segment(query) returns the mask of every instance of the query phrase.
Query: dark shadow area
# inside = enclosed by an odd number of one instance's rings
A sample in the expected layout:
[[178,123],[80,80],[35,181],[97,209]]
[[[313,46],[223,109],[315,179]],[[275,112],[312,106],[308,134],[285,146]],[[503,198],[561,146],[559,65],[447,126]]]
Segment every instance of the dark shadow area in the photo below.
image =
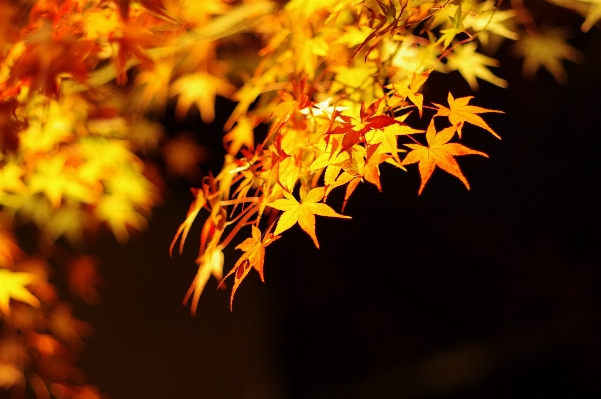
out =
[[[487,152],[491,158],[462,157],[458,160],[473,189],[467,191],[459,181],[438,169],[419,198],[419,173],[413,164],[407,173],[382,167],[383,194],[368,184],[361,184],[345,210],[354,220],[318,218],[317,232],[322,247],[319,251],[297,225],[267,250],[264,286],[257,276],[249,277],[237,292],[233,313],[229,312],[229,291],[216,291],[217,282],[210,281],[200,301],[196,319],[180,303],[194,275],[200,222],[192,229],[183,256],[169,257],[168,247],[192,200],[185,183],[172,184],[163,208],[156,210],[148,230],[122,248],[110,240],[97,245],[105,284],[100,305],[81,317],[96,327],[81,364],[91,380],[114,399],[205,398],[329,398],[597,398],[601,396],[600,184],[599,149],[601,145],[601,35],[597,29],[577,38],[576,46],[586,53],[586,65],[567,64],[570,86],[560,87],[545,70],[529,83],[520,76],[521,62],[502,56],[500,75],[511,83],[506,90],[482,83],[474,105],[504,110],[506,114],[488,114],[486,120],[502,137],[501,142],[480,128],[464,128],[465,145]],[[471,94],[459,76],[432,75],[426,100],[444,103],[448,89],[457,97]],[[220,127],[211,132],[192,119],[184,127],[219,144]],[[331,205],[339,211],[342,192],[332,194]],[[225,255],[228,271],[236,257],[232,248]]]

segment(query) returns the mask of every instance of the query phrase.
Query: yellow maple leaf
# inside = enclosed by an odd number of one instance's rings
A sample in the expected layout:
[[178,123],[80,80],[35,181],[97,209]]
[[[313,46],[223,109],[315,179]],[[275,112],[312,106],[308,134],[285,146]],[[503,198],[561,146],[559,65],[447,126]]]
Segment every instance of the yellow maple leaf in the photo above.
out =
[[294,13],[292,15],[296,13],[300,16],[309,17],[315,15],[319,15],[319,12],[324,9],[328,9],[333,6],[341,0],[322,0],[318,1],[312,0],[292,0],[286,4],[285,9]]
[[218,280],[222,280],[224,256],[222,250],[214,250],[207,251],[196,260],[197,264],[199,265],[197,273],[182,302],[186,305],[192,296],[191,313],[195,316],[199,299],[211,274]]
[[414,129],[407,125],[393,124],[380,129],[373,129],[365,134],[365,139],[370,145],[381,144],[379,148],[378,152],[390,154],[400,165],[400,161],[398,155],[397,136],[402,135],[406,135],[423,132],[423,130]]
[[98,195],[91,186],[78,179],[78,169],[70,166],[67,154],[60,153],[40,160],[35,171],[31,176],[29,182],[29,187],[32,193],[43,193],[48,199],[54,209],[58,209],[61,205],[61,201],[66,197],[85,203],[94,203]]
[[588,3],[589,7],[586,14],[585,20],[581,26],[581,30],[584,32],[588,32],[601,18],[601,1],[597,0],[579,0],[579,2],[584,3]]
[[435,42],[425,45],[415,43],[411,40],[403,40],[398,50],[395,42],[384,43],[384,54],[388,54],[393,55],[392,66],[398,69],[393,77],[396,79],[402,79],[407,78],[414,73],[423,73],[428,70],[433,70],[442,71],[444,66],[438,58],[440,51],[439,47]]
[[180,118],[184,118],[192,104],[195,104],[199,109],[203,123],[209,124],[214,120],[215,114],[215,96],[220,95],[226,97],[232,96],[236,88],[222,79],[207,73],[197,72],[196,73],[184,75],[172,83],[169,89],[169,94],[172,96],[178,95],[177,104],[175,114]]
[[567,83],[567,75],[562,65],[562,60],[570,60],[578,63],[582,61],[582,54],[576,49],[568,44],[566,41],[568,34],[565,29],[558,28],[554,29],[543,29],[540,34],[531,35],[523,38],[513,46],[513,52],[519,56],[524,57],[524,62],[522,71],[524,76],[530,79],[534,77],[538,70],[542,67],[548,70],[554,77],[558,83],[563,84]]
[[489,112],[502,113],[504,111],[492,110],[467,104],[474,96],[470,96],[454,99],[451,93],[449,91],[448,98],[449,108],[447,108],[442,105],[434,103],[439,109],[435,116],[448,116],[450,123],[457,127],[457,131],[460,138],[461,138],[462,128],[465,122],[478,126],[488,131],[501,140],[501,138],[481,117],[475,114]]
[[519,37],[518,33],[514,31],[514,25],[513,18],[517,13],[513,10],[500,10],[495,7],[495,1],[488,0],[481,3],[479,8],[467,13],[463,22],[466,28],[471,28],[479,33],[479,39],[482,43],[487,44],[489,37],[489,33],[493,33],[516,41]]
[[483,55],[477,52],[477,44],[473,42],[468,43],[457,47],[448,56],[448,67],[452,70],[458,70],[473,90],[478,90],[478,85],[477,78],[487,81],[497,86],[507,88],[508,82],[496,76],[488,69],[488,66],[498,66],[499,62],[492,58]]
[[297,223],[313,240],[318,249],[319,245],[315,232],[315,215],[350,219],[350,217],[336,213],[332,208],[323,203],[319,203],[324,197],[325,191],[325,187],[317,187],[305,194],[306,189],[301,189],[301,202],[297,201],[292,194],[284,191],[285,199],[279,199],[266,205],[276,209],[284,211],[279,220],[275,230],[274,235],[278,235],[287,230]]
[[229,154],[236,155],[244,145],[252,152],[254,149],[254,132],[252,122],[246,117],[242,117],[237,120],[236,126],[231,131],[224,135],[223,142],[226,147]]
[[349,47],[354,47],[359,45],[364,42],[369,35],[374,30],[366,26],[344,26],[344,32],[336,39],[336,43],[346,44]]
[[387,86],[387,88],[392,88],[395,90],[394,95],[399,97],[403,100],[409,98],[413,104],[417,106],[419,113],[420,117],[422,116],[423,98],[423,94],[418,92],[421,87],[427,80],[431,71],[426,72],[421,74],[416,74],[414,73],[409,84],[409,85],[400,82]]
[[83,233],[84,229],[89,222],[90,215],[80,207],[78,203],[70,202],[61,205],[61,207],[52,213],[49,220],[45,225],[43,231],[46,236],[52,241],[56,241],[59,237],[64,236],[70,243],[83,244]]
[[10,313],[9,301],[12,299],[26,303],[34,307],[39,307],[41,302],[25,287],[39,280],[38,276],[32,273],[16,272],[6,269],[0,269],[0,309],[5,315]]
[[3,167],[0,170],[0,192],[23,192],[27,190],[27,186],[23,183],[22,178],[24,172],[23,168],[15,163],[9,161],[5,163]]
[[185,221],[180,225],[170,246],[169,253],[170,251],[170,256],[177,240],[181,236],[181,240],[180,244],[179,253],[181,254],[183,251],[184,244],[190,229],[199,212],[205,205],[207,201],[206,200],[204,193],[201,189],[193,188],[192,187],[191,191],[195,198],[189,208]]
[[144,70],[137,75],[135,81],[136,86],[140,89],[139,99],[137,105],[140,109],[145,110],[149,105],[153,104],[156,109],[162,108],[165,104],[168,94],[168,90],[171,73],[173,69],[173,63],[166,61],[162,61],[155,64],[152,69]]
[[131,226],[138,230],[141,230],[146,227],[147,221],[136,209],[129,199],[120,195],[103,195],[98,203],[95,214],[99,219],[104,221],[108,224],[119,243],[125,244],[129,238],[127,226]]

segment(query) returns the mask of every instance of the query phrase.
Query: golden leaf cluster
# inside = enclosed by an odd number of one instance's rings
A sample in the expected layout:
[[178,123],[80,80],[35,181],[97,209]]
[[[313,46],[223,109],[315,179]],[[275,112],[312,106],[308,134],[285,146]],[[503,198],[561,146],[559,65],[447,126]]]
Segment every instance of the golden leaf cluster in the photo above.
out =
[[[254,269],[264,281],[266,248],[297,224],[319,248],[317,221],[320,216],[347,219],[343,209],[361,182],[383,189],[380,175],[385,168],[404,170],[407,165],[418,164],[421,194],[437,166],[470,187],[455,156],[484,153],[460,144],[461,136],[484,130],[501,138],[479,114],[502,112],[481,107],[473,97],[448,95],[446,104],[433,103],[428,94],[429,77],[436,73],[459,73],[474,91],[483,81],[504,88],[508,82],[497,75],[494,53],[505,40],[515,41],[513,52],[524,59],[524,75],[531,76],[544,67],[560,82],[566,82],[563,60],[579,62],[582,55],[568,44],[565,29],[541,27],[521,1],[497,2],[490,0],[231,0],[38,0],[28,1],[0,0],[0,315],[4,328],[0,335],[0,388],[18,392],[27,385],[41,398],[102,397],[71,364],[89,328],[72,317],[70,305],[60,299],[49,279],[51,264],[63,264],[72,294],[91,304],[97,300],[99,278],[93,258],[81,255],[89,238],[104,227],[124,244],[134,230],[144,230],[152,208],[160,203],[161,182],[150,159],[162,150],[167,172],[193,179],[199,177],[198,162],[207,154],[187,132],[170,141],[150,118],[173,103],[179,120],[198,110],[203,124],[214,122],[216,97],[226,97],[237,103],[225,125],[223,143],[227,152],[220,172],[205,175],[192,191],[195,198],[172,243],[171,250],[180,238],[180,252],[195,219],[202,219],[196,275],[184,299],[196,311],[200,295],[212,274],[222,287],[228,278],[234,279],[230,307],[243,279]],[[583,14],[582,31],[590,30],[601,18],[598,0],[552,0],[556,4]],[[25,255],[11,233],[25,223],[37,228],[36,247]],[[340,212],[325,202],[338,187],[345,194]],[[231,244],[243,252],[236,262],[224,258],[224,249]],[[260,141],[254,133],[259,125],[267,125],[267,134]]]

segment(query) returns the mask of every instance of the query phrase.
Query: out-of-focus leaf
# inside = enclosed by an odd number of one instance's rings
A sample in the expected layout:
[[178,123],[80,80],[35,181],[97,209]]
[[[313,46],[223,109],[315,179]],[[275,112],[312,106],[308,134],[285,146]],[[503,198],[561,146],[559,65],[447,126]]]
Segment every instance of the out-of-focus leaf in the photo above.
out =
[[31,273],[15,272],[8,269],[0,268],[0,311],[6,315],[10,313],[10,308],[9,304],[11,299],[26,303],[34,307],[40,307],[40,301],[25,287],[31,284],[38,282],[39,280],[38,276]]
[[83,255],[74,259],[70,264],[68,268],[68,272],[69,288],[71,293],[82,299],[89,304],[93,304],[98,302],[99,298],[97,287],[101,281],[101,278],[97,272],[97,262],[93,257]]
[[426,132],[427,146],[416,144],[404,144],[408,147],[412,149],[403,160],[402,165],[406,165],[419,162],[419,168],[421,179],[421,183],[418,194],[421,194],[427,182],[430,178],[436,166],[455,176],[463,182],[465,186],[469,189],[469,183],[461,171],[458,164],[453,156],[475,154],[489,157],[485,153],[471,149],[457,143],[447,143],[452,139],[457,129],[455,125],[436,133],[434,123],[434,119],[432,119]]
[[471,42],[455,48],[453,52],[448,55],[448,67],[452,70],[458,70],[473,90],[477,90],[478,86],[477,78],[487,81],[497,86],[505,88],[508,84],[507,81],[496,76],[487,68],[490,66],[499,66],[498,60],[488,57],[476,52],[477,43]]
[[568,78],[562,63],[563,60],[568,60],[579,63],[583,58],[582,53],[567,43],[567,38],[569,35],[566,29],[556,28],[554,29],[545,29],[540,33],[528,36],[523,38],[513,46],[514,53],[524,58],[523,73],[526,78],[533,78],[536,73],[542,67],[548,70],[559,83],[563,84],[567,83]]
[[225,97],[231,96],[235,91],[235,87],[222,79],[207,73],[197,72],[198,73],[189,74],[182,76],[172,83],[169,90],[171,96],[178,95],[176,111],[176,115],[180,118],[184,118],[188,112],[189,108],[194,104],[198,107],[202,119],[205,124],[209,124],[214,120],[215,112],[215,97],[218,95]]

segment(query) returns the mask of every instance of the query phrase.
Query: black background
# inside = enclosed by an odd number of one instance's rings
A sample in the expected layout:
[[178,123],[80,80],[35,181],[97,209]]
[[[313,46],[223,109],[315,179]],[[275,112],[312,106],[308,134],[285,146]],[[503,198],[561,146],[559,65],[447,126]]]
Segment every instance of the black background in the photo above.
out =
[[[156,210],[148,230],[120,248],[111,238],[96,244],[104,280],[101,305],[77,314],[95,327],[80,363],[92,382],[114,399],[148,398],[292,398],[578,398],[601,397],[600,205],[601,91],[601,35],[597,29],[571,42],[586,54],[585,65],[566,64],[571,83],[560,87],[545,70],[529,83],[520,76],[521,62],[500,51],[503,68],[495,72],[510,82],[508,90],[482,83],[474,104],[507,112],[485,115],[485,120],[504,138],[500,141],[481,129],[466,126],[463,143],[490,154],[490,159],[471,155],[458,160],[473,189],[468,192],[459,180],[437,169],[419,198],[419,174],[414,164],[407,173],[382,167],[383,194],[368,184],[360,185],[345,211],[353,220],[317,218],[320,251],[297,225],[267,250],[264,286],[256,275],[249,276],[236,294],[233,314],[229,310],[229,291],[216,291],[216,280],[211,280],[201,298],[196,319],[180,303],[194,275],[200,222],[192,230],[183,256],[168,257],[168,246],[192,199],[185,182],[172,182],[163,207]],[[449,89],[457,97],[472,94],[457,73],[431,76],[425,100],[444,103]],[[221,144],[220,128],[204,128],[193,114],[185,124],[170,126],[170,130],[195,129],[202,141]],[[226,270],[233,265],[239,251],[226,250]],[[223,122],[229,105],[218,102],[218,124]],[[332,196],[331,205],[340,210],[340,193]]]

